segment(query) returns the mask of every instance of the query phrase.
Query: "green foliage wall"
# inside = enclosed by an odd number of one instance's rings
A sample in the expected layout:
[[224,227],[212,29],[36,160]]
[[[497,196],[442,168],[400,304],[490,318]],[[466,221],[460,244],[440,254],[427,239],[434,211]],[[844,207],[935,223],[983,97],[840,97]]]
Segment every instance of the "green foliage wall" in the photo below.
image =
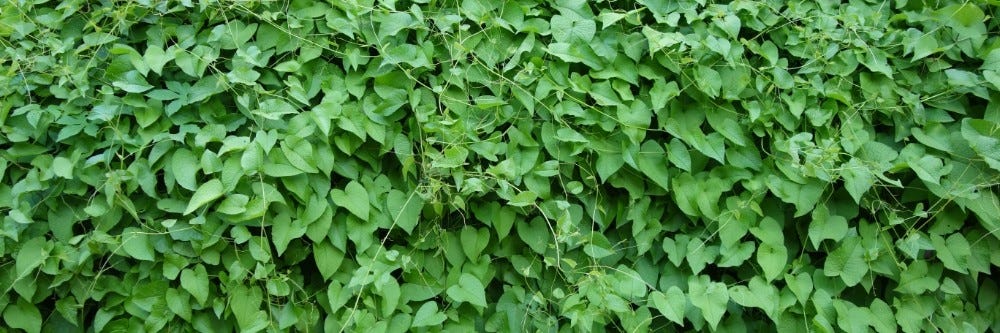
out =
[[917,0],[874,1],[542,0],[158,1],[13,0],[0,3],[0,288],[1,331],[385,331],[779,331],[976,332],[1000,329],[994,273],[1000,261],[1000,35],[997,1]]

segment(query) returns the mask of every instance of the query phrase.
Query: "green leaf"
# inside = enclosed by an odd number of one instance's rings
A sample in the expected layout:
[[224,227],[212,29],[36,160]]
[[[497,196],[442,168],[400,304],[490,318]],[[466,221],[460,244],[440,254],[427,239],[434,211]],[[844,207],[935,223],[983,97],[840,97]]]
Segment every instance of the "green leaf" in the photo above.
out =
[[167,305],[171,312],[172,312],[183,319],[190,321],[192,314],[191,303],[189,294],[174,288],[166,289],[165,298]]
[[534,205],[537,198],[537,194],[531,191],[522,191],[509,200],[508,204],[515,207],[524,207]]
[[944,265],[944,267],[960,273],[967,274],[968,259],[972,255],[971,248],[968,241],[961,234],[953,234],[946,239],[941,236],[936,234],[930,235],[931,241],[936,251],[938,257]]
[[650,90],[651,105],[654,110],[662,109],[666,107],[668,101],[680,95],[680,90],[676,81],[665,82],[663,79],[655,79],[652,87]]
[[603,153],[598,155],[595,167],[598,174],[602,182],[606,182],[611,176],[618,172],[625,162],[620,154]]
[[551,240],[550,236],[550,232],[545,222],[541,218],[536,218],[529,222],[521,220],[517,221],[516,227],[519,238],[525,243],[534,251],[539,254],[544,254]]
[[498,235],[498,239],[502,240],[508,235],[514,224],[517,219],[515,211],[508,207],[499,207],[492,216],[491,222],[495,229]]
[[486,247],[489,244],[490,236],[489,230],[482,228],[477,228],[466,226],[461,230],[460,238],[462,245],[462,249],[469,259],[473,261],[478,261],[480,254]]
[[258,115],[269,120],[280,120],[284,115],[297,114],[298,110],[291,104],[282,99],[270,98],[261,102],[258,109],[254,110],[254,114]]
[[208,274],[206,268],[201,264],[197,264],[193,269],[189,268],[182,271],[180,276],[181,287],[193,296],[197,300],[200,305],[205,305],[210,295]]
[[49,252],[46,248],[46,241],[44,237],[35,237],[23,243],[18,251],[15,266],[16,279],[20,279],[29,278],[33,270],[45,262],[49,255]]
[[696,237],[691,239],[687,247],[687,252],[685,258],[694,274],[698,274],[705,268],[707,264],[713,262],[718,253],[718,247],[714,246],[707,246],[705,241],[704,241]]
[[329,307],[335,311],[340,310],[348,301],[352,299],[354,295],[349,290],[345,290],[341,284],[335,280],[336,281],[331,282],[327,288],[326,292],[329,303]]
[[592,20],[561,15],[554,15],[551,19],[550,26],[552,37],[558,42],[571,43],[575,42],[586,43],[593,39],[596,29],[596,23]]
[[779,276],[785,271],[788,258],[787,249],[783,246],[764,243],[759,246],[757,250],[757,260],[763,271],[767,280],[772,281]]
[[386,195],[386,203],[390,216],[396,224],[409,234],[412,232],[420,220],[421,212],[425,203],[422,197],[420,197],[414,189],[408,196],[406,193],[393,189]]
[[52,170],[55,175],[62,178],[69,179],[73,179],[73,162],[67,158],[60,156],[58,156],[53,159],[52,164]]
[[779,293],[777,288],[763,281],[759,276],[755,276],[750,281],[748,286],[739,285],[729,288],[729,295],[734,302],[745,307],[754,307],[762,309],[772,320],[775,320],[779,305],[775,300],[779,299]]
[[336,247],[328,241],[324,241],[313,244],[313,257],[318,269],[324,280],[328,280],[335,274],[345,258],[345,253]]
[[666,33],[658,31],[648,26],[644,26],[641,33],[647,38],[649,51],[652,55],[653,54],[663,49],[668,48],[681,43],[684,41],[684,35],[677,32],[672,32]]
[[718,133],[711,133],[707,135],[696,135],[691,138],[690,144],[697,150],[707,156],[717,161],[721,164],[725,164],[725,141],[723,136]]
[[398,282],[394,279],[386,279],[384,283],[378,285],[379,291],[381,292],[383,301],[382,306],[382,315],[388,317],[396,312],[401,295],[401,291]]
[[994,70],[984,70],[982,74],[983,74],[984,79],[988,82],[994,86],[994,90],[1000,90],[1000,71]]
[[334,203],[341,207],[345,208],[352,214],[362,219],[363,221],[367,221],[369,217],[370,205],[368,191],[359,183],[355,181],[350,181],[343,190],[337,189],[331,190],[330,195]]
[[136,259],[148,261],[155,261],[155,251],[152,241],[147,233],[135,228],[127,228],[121,233],[122,249],[127,254]]
[[656,308],[669,320],[679,325],[683,325],[684,315],[686,311],[688,301],[682,290],[675,286],[671,286],[665,293],[658,291],[654,291],[649,294],[649,305]]
[[306,233],[308,227],[304,221],[300,219],[289,220],[286,214],[275,219],[272,223],[272,235],[271,239],[278,255],[283,255],[289,244],[292,240],[300,238]]
[[588,241],[583,249],[586,254],[592,258],[596,259],[600,259],[614,254],[613,245],[602,234],[595,233],[587,237]]
[[855,201],[855,203],[860,203],[861,198],[874,184],[874,178],[870,170],[856,157],[852,157],[844,166],[841,175],[844,178],[845,188]]
[[715,98],[718,97],[722,86],[722,78],[718,71],[710,67],[701,65],[697,65],[694,74],[695,83],[699,89],[711,98]]
[[142,56],[145,62],[150,68],[154,72],[159,75],[162,74],[162,71],[165,64],[174,58],[174,53],[164,51],[161,47],[154,45],[149,45],[146,50],[146,53]]
[[221,182],[217,179],[212,179],[207,182],[199,186],[191,198],[184,212],[184,215],[189,215],[199,208],[221,197],[224,193],[225,189]]
[[730,38],[734,39],[738,39],[739,32],[741,27],[741,20],[735,15],[729,14],[721,19],[717,19],[713,20],[714,23],[724,31],[725,31]]
[[940,185],[940,178],[951,171],[951,165],[945,165],[942,159],[929,155],[925,155],[919,159],[911,161],[908,164],[921,180],[933,184]]
[[892,69],[887,61],[886,52],[880,49],[870,49],[868,50],[856,50],[857,61],[863,64],[870,70],[877,73],[880,73],[891,79],[893,75]]
[[724,283],[715,282],[711,282],[708,276],[702,275],[700,276],[691,276],[688,281],[688,292],[692,305],[701,310],[703,317],[709,324],[713,330],[717,329],[718,325],[726,311],[726,307],[729,300],[728,289]]
[[691,172],[692,164],[690,153],[687,146],[680,140],[676,138],[672,138],[668,146],[668,158],[672,164],[685,171]]
[[677,239],[665,238],[662,243],[662,249],[667,254],[669,261],[679,268],[688,251],[687,248],[690,241],[690,237],[684,234],[676,236]]
[[302,170],[291,165],[282,163],[265,163],[263,166],[263,173],[268,176],[278,178],[287,178],[305,173]]
[[642,145],[635,159],[637,165],[642,173],[648,177],[656,184],[665,190],[670,190],[669,183],[670,179],[667,167],[668,163],[666,153],[660,145],[653,141],[645,141]]
[[811,211],[818,202],[822,196],[824,183],[812,179],[807,180],[805,184],[800,184],[772,174],[768,176],[766,185],[772,192],[784,202],[793,204],[796,208],[795,217],[801,216]]
[[421,305],[414,315],[414,318],[412,323],[412,327],[422,327],[439,325],[444,322],[447,318],[445,314],[438,311],[438,306],[436,302],[432,301],[428,301]]
[[112,85],[130,93],[141,93],[153,88],[138,71],[133,70],[125,73],[120,80],[113,81]]
[[770,244],[783,247],[784,245],[784,236],[781,225],[775,220],[769,216],[767,216],[761,220],[757,227],[750,228],[751,233],[759,239],[764,244]]
[[825,205],[820,205],[812,212],[812,220],[809,225],[808,235],[815,249],[820,249],[820,244],[823,240],[830,239],[838,242],[848,234],[849,228],[848,222],[844,217],[837,215],[830,215]]
[[269,318],[268,314],[260,309],[261,304],[263,297],[259,288],[253,287],[238,286],[229,292],[229,306],[236,320],[241,332],[258,332],[267,327]]
[[851,302],[840,300],[833,300],[833,304],[837,314],[837,325],[846,332],[863,332],[868,331],[868,324],[863,320],[869,318],[867,309],[858,307]]
[[755,251],[754,242],[746,241],[735,245],[735,246],[728,248],[724,245],[720,251],[723,257],[715,265],[719,267],[735,267],[740,265],[751,257]]
[[791,89],[795,87],[795,80],[792,76],[788,71],[781,67],[776,66],[771,69],[771,74],[773,78],[775,86],[782,89]]
[[744,128],[736,114],[732,111],[721,108],[711,108],[706,112],[706,117],[711,127],[717,131],[728,140],[738,146],[747,146],[749,143]]
[[561,128],[556,131],[554,138],[560,141],[570,143],[591,143],[588,139],[578,132],[571,128]]
[[794,276],[786,274],[784,279],[789,288],[798,300],[800,304],[805,305],[812,293],[814,287],[812,277],[806,273],[800,273]]
[[564,61],[571,63],[583,63],[593,69],[598,70],[603,69],[602,63],[599,57],[595,54],[593,49],[587,44],[555,42],[548,45],[546,51]]
[[18,298],[18,302],[7,306],[3,313],[4,320],[9,328],[20,329],[30,333],[37,333],[41,331],[43,321],[39,310],[32,304],[27,302],[22,299]]
[[404,12],[394,12],[387,15],[379,21],[379,30],[378,34],[380,38],[387,38],[396,35],[401,31],[413,25],[414,21],[413,17],[408,13]]
[[730,58],[729,53],[732,48],[732,44],[726,39],[716,37],[712,35],[706,36],[704,41],[706,46],[711,50],[720,55],[724,58],[728,59]]
[[913,49],[913,56],[911,61],[915,61],[926,57],[938,51],[938,42],[933,33],[925,33],[916,39],[910,47]]
[[623,106],[618,107],[617,115],[622,125],[622,130],[629,138],[631,142],[636,143],[641,142],[645,137],[652,119],[653,114],[646,104],[638,100],[632,103],[630,107],[627,108]]
[[602,29],[606,29],[627,16],[628,14],[609,11],[602,11],[597,17],[602,23]]
[[936,276],[930,273],[927,261],[921,260],[917,260],[912,262],[901,272],[899,284],[893,291],[905,294],[918,295],[928,291],[935,291],[939,286],[938,278],[939,280],[942,269],[938,266]]
[[446,292],[449,297],[460,303],[465,302],[484,308],[487,306],[485,292],[485,288],[480,280],[468,273],[462,273],[459,278],[458,282],[459,283],[448,288]]
[[296,72],[301,68],[301,64],[294,60],[290,60],[278,64],[272,68],[276,71],[281,72]]
[[857,285],[868,272],[868,265],[864,259],[864,249],[857,238],[853,237],[848,237],[841,243],[839,247],[827,256],[823,269],[826,276],[839,276],[847,286],[852,286]]
[[995,170],[1000,170],[1000,124],[989,120],[971,119],[967,118],[962,120],[961,131],[961,135],[975,152],[986,161],[989,166]]
[[982,9],[978,5],[971,3],[963,3],[959,4],[955,4],[944,7],[936,11],[934,15],[957,24],[966,27],[981,23],[986,19],[986,15]]
[[875,330],[880,333],[888,333],[897,331],[897,323],[892,310],[886,302],[878,298],[875,298],[869,307],[870,311],[868,311],[869,317],[868,321]]
[[172,174],[180,186],[188,190],[194,191],[197,187],[197,173],[199,170],[200,164],[195,156],[190,150],[184,148],[180,148],[175,151],[170,160]]
[[984,331],[995,321],[997,283],[985,276],[1000,259],[1000,48],[996,38],[996,0],[814,2],[671,0],[603,1],[252,1],[224,7],[212,1],[99,1],[0,1],[0,37],[5,69],[0,74],[0,278],[8,288],[0,303],[0,331],[356,331],[360,332],[711,331]]
[[216,211],[223,214],[232,215],[237,215],[245,212],[250,199],[249,196],[242,194],[233,194],[228,196],[220,203],[216,207]]

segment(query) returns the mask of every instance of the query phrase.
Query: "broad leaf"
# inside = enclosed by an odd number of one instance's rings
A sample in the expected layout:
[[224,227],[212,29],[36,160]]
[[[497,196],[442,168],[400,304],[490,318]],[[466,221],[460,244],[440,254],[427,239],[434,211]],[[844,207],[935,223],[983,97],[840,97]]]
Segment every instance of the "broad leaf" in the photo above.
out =
[[210,295],[209,282],[208,274],[206,269],[203,265],[199,264],[192,268],[184,269],[181,273],[180,277],[181,287],[193,296],[197,300],[199,304],[204,305]]
[[487,306],[484,286],[477,278],[472,275],[464,272],[458,279],[458,284],[448,288],[446,292],[449,297],[458,302],[466,302],[484,308]]
[[823,269],[826,276],[839,276],[847,286],[853,286],[858,284],[868,273],[868,265],[864,259],[864,249],[857,238],[849,237],[844,240],[834,251],[827,256]]
[[395,224],[400,227],[408,233],[411,233],[418,223],[420,219],[421,211],[425,203],[422,197],[419,196],[415,190],[408,194],[397,190],[392,190],[387,194],[386,203],[390,216]]
[[364,186],[355,181],[350,181],[343,190],[339,189],[331,190],[330,195],[333,202],[339,206],[347,209],[352,214],[364,220],[369,220],[370,205],[368,193]]
[[688,301],[683,292],[674,285],[664,293],[658,291],[654,291],[649,294],[649,304],[657,309],[668,319],[680,325],[683,325],[684,314],[686,311]]
[[185,216],[192,213],[199,208],[221,197],[224,193],[224,187],[219,179],[213,179],[199,186],[192,196],[184,212]]
[[725,284],[717,282],[711,282],[707,276],[702,275],[697,277],[693,276],[688,280],[688,289],[691,302],[696,308],[700,309],[703,316],[712,328],[716,329],[724,314],[729,298],[728,289]]
[[427,301],[415,312],[412,327],[421,327],[439,325],[447,319],[446,315],[444,313],[438,312],[438,307],[436,302],[432,301]]

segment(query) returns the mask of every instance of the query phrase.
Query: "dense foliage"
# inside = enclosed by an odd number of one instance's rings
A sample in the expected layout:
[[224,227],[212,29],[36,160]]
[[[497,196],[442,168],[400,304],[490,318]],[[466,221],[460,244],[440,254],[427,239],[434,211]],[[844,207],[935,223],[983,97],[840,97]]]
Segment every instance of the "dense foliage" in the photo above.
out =
[[1000,263],[1000,47],[998,1],[916,0],[787,1],[627,0],[386,0],[313,1],[13,0],[0,3],[0,269],[2,331],[276,331],[642,331],[657,330],[781,331],[974,332],[1000,329],[996,268]]

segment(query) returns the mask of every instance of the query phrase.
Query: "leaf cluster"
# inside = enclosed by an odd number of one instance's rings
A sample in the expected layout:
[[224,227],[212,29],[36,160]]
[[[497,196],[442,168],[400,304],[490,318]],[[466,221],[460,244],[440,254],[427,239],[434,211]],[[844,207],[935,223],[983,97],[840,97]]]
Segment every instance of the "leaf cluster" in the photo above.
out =
[[200,0],[23,1],[0,3],[0,288],[0,319],[11,331],[266,331],[379,332],[772,331],[1000,331],[994,270],[1000,263],[1000,41],[996,1],[921,0],[875,1],[538,0],[232,1]]

